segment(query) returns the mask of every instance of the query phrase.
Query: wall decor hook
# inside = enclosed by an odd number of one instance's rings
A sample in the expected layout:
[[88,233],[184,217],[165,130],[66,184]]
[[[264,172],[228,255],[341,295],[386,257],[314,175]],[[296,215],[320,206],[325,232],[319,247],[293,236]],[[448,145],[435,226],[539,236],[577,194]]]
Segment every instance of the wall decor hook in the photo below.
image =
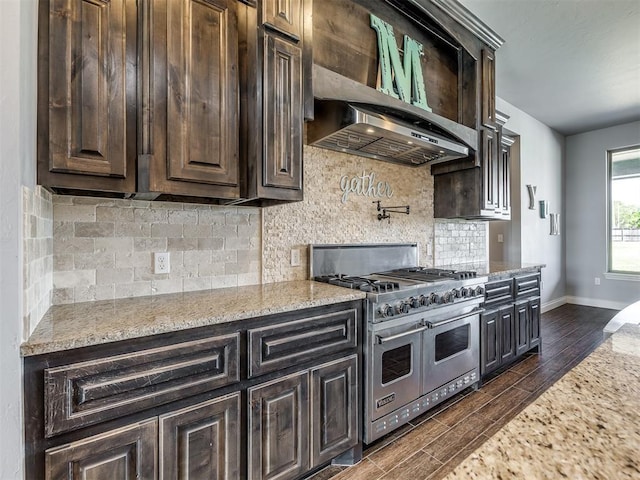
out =
[[532,185],[526,185],[528,191],[529,197],[529,209],[535,210],[536,206],[535,205],[535,198],[537,187],[538,186]]
[[391,213],[398,213],[410,215],[410,205],[400,206],[385,206],[387,207],[381,205],[381,201],[375,201],[371,203],[377,204],[377,209],[378,213],[377,218],[380,221],[384,219],[389,219],[389,224],[390,222]]

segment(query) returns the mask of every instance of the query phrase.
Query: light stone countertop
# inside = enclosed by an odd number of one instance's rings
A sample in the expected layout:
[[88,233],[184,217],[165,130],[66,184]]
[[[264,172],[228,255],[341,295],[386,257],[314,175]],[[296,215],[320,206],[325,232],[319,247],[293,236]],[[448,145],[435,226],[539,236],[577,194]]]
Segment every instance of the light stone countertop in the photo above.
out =
[[472,262],[439,266],[435,268],[441,268],[459,270],[471,270],[476,271],[478,275],[487,275],[489,280],[505,277],[528,271],[535,271],[540,269],[546,267],[546,264],[538,263],[510,262],[498,262],[493,261],[489,262]]
[[640,325],[626,324],[583,361],[570,371],[459,465],[446,479],[554,479],[558,478],[581,479],[640,479]]
[[28,340],[21,345],[21,356],[29,356],[118,341],[204,326],[226,323],[250,318],[361,299],[365,298],[365,293],[314,281],[295,281],[210,290],[53,306],[46,313]]

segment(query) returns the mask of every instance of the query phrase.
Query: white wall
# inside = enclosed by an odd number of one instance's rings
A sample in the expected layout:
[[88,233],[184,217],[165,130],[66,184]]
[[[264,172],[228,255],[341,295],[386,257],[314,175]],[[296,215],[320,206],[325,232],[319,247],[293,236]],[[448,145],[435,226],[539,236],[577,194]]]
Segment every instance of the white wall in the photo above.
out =
[[0,479],[18,479],[23,477],[22,392],[22,373],[19,346],[23,339],[22,314],[22,252],[21,183],[33,185],[34,159],[36,140],[35,118],[36,32],[37,5],[35,0],[0,0],[0,66],[0,179],[0,366],[0,452]]
[[[564,220],[563,191],[563,160],[565,144],[564,137],[539,121],[500,98],[497,98],[497,109],[510,117],[504,127],[520,136],[520,208],[521,262],[526,263],[543,263],[547,265],[542,271],[543,290],[542,295],[543,310],[564,303],[565,289],[565,258],[564,241],[566,236]],[[561,214],[561,236],[549,236],[550,226],[549,219],[540,219],[538,209],[530,210],[526,184],[537,185],[537,200],[548,200],[550,207],[549,212]],[[514,190],[511,196],[518,195],[518,191]]]
[[[567,257],[566,261],[567,281],[567,292],[571,302],[611,308],[621,308],[640,299],[640,282],[605,279],[607,255],[606,245],[607,229],[607,150],[620,147],[640,144],[640,122],[633,122],[613,127],[566,137],[566,165],[568,174],[566,178],[566,199]],[[601,278],[601,285],[595,286],[594,277]]]

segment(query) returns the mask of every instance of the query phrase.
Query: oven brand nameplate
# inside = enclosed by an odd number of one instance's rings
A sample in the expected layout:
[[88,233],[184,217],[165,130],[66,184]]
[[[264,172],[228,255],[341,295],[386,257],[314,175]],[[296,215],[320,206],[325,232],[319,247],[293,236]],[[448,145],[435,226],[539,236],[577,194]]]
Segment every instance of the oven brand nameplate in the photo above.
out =
[[395,395],[395,392],[387,396],[377,400],[376,403],[376,408],[380,408],[386,405],[395,401],[396,393]]

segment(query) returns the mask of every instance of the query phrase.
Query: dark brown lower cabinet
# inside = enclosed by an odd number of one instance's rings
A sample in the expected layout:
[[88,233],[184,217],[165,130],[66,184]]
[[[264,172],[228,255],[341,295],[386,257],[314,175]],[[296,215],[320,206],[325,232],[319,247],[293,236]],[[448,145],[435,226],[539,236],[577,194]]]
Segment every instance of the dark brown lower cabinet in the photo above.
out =
[[224,397],[211,400],[160,416],[159,425],[160,479],[205,479],[236,480],[240,475],[240,405],[240,393],[236,393]]
[[114,479],[131,480],[153,480],[157,478],[157,436],[158,422],[156,418],[120,428],[115,430],[50,449],[45,452],[45,480],[110,480]]
[[512,361],[532,349],[540,346],[540,273],[534,273],[486,283],[485,306],[486,310],[481,316],[481,372],[483,376]]
[[137,480],[170,479],[207,479],[234,480],[240,477],[240,395],[236,393],[172,412],[141,422],[48,450],[45,454],[46,479],[93,480],[133,479]]
[[249,409],[249,426],[248,443],[250,479],[276,479],[281,480],[297,478],[306,471],[327,462],[340,453],[358,444],[357,416],[358,412],[357,387],[357,356],[353,355],[300,372],[251,388],[248,393]]
[[25,396],[25,467],[28,480],[116,480],[125,479],[196,480],[297,479],[338,457],[341,462],[357,462],[360,453],[358,380],[359,374],[361,300],[334,304],[166,334],[27,357],[24,362]]
[[500,308],[484,312],[481,317],[481,370],[483,375],[490,372],[514,359],[516,355],[515,342],[516,338],[515,335],[516,329],[513,306],[507,305]]

